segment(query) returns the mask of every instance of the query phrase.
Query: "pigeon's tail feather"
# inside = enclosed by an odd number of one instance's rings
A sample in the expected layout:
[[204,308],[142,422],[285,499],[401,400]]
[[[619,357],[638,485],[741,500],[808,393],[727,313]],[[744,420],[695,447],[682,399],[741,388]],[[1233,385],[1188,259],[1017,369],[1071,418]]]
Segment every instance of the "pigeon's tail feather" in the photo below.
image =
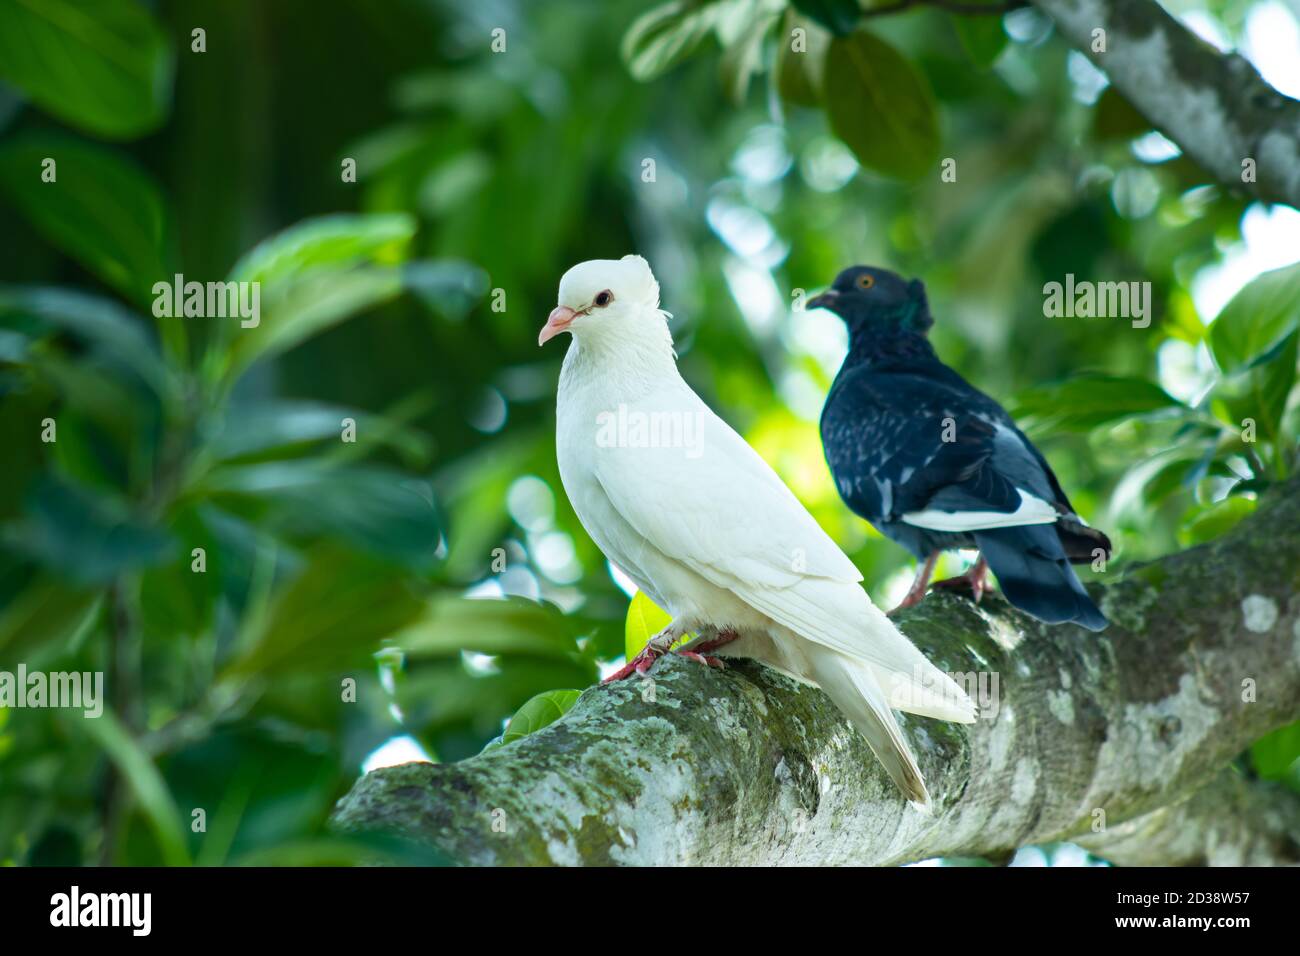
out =
[[1053,624],[1073,622],[1094,631],[1100,631],[1108,625],[1107,619],[1090,597],[1075,574],[1061,546],[1055,528],[1049,524],[984,530],[974,533],[978,548],[997,578],[1002,591],[1010,603],[1044,622]]
[[894,782],[909,800],[928,813],[931,802],[921,772],[904,738],[887,700],[870,667],[828,648],[810,644],[806,652],[813,678],[863,736],[874,754]]
[[1063,516],[1055,525],[1061,545],[1071,563],[1084,564],[1093,562],[1100,551],[1102,556],[1108,559],[1112,552],[1112,544],[1106,534],[1079,521]]
[[793,588],[773,589],[749,585],[743,592],[744,600],[810,644],[828,648],[870,668],[889,705],[899,710],[950,721],[970,723],[976,719],[976,707],[962,688],[948,675],[931,663],[872,602],[859,585],[809,577]]

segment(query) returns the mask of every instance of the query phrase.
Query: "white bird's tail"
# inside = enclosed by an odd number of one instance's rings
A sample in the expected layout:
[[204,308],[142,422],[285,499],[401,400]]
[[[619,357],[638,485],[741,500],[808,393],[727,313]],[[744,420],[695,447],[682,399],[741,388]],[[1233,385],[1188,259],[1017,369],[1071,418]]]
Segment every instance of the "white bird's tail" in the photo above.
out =
[[928,660],[870,600],[865,591],[855,583],[806,578],[796,586],[778,592],[750,586],[746,595],[750,603],[803,639],[800,644],[809,672],[807,676],[820,686],[853,723],[903,793],[927,810],[929,798],[920,771],[890,708],[949,721],[972,724],[978,715],[974,704],[958,684]]
[[828,648],[809,643],[804,650],[812,671],[811,676],[864,737],[876,757],[902,792],[922,809],[928,812],[930,799],[922,774],[893,714],[888,701],[871,667]]

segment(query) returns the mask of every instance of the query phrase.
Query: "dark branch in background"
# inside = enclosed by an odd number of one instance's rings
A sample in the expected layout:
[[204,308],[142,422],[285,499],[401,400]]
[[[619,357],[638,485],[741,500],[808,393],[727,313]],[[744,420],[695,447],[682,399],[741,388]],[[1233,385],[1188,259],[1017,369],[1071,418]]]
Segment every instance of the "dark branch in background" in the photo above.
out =
[[650,687],[637,679],[589,689],[564,719],[508,746],[454,765],[410,764],[367,774],[337,806],[333,823],[346,831],[391,830],[469,863],[893,864],[937,856],[1004,857],[1022,845],[1074,838],[1122,863],[1297,862],[1300,842],[1300,796],[1224,769],[1252,741],[1300,715],[1300,481],[1293,479],[1260,504],[1257,513],[1214,542],[1130,570],[1096,593],[1113,626],[1098,636],[1075,627],[1046,627],[1027,620],[996,599],[978,608],[956,596],[934,595],[898,619],[905,632],[943,669],[997,676],[996,708],[981,700],[988,717],[970,728],[905,716],[905,731],[934,794],[935,814],[927,819],[905,804],[855,732],[821,691],[795,685],[758,664],[740,663],[720,672],[674,657],[655,666]]
[[[1066,40],[1105,73],[1113,85],[1149,120],[1189,156],[1225,185],[1242,188],[1260,199],[1300,206],[1300,102],[1283,95],[1266,83],[1248,61],[1234,53],[1222,53],[1196,36],[1153,0],[1034,0],[1035,5],[1051,17]],[[1105,30],[1105,52],[1093,52],[1093,30]],[[1254,160],[1256,182],[1243,182],[1243,160]]]

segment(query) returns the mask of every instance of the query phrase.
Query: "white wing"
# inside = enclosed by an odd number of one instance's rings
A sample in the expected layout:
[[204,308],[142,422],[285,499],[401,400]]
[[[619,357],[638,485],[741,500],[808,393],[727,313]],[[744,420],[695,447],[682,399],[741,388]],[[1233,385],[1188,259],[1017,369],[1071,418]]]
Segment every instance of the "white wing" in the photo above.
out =
[[682,383],[674,383],[637,403],[630,413],[696,416],[700,429],[698,447],[684,450],[636,447],[602,448],[594,456],[594,473],[614,508],[648,543],[802,637],[873,665],[883,674],[920,677],[928,691],[917,690],[931,710],[952,710],[962,716],[947,719],[972,719],[974,710],[962,691],[923,656],[871,601],[859,583],[861,574],[756,452]]

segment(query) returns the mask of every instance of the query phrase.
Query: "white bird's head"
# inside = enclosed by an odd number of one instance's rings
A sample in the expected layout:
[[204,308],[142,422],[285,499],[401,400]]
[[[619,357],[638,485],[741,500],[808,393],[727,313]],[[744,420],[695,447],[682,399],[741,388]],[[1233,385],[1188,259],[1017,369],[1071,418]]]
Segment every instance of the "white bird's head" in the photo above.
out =
[[619,342],[640,342],[648,339],[671,342],[666,323],[666,314],[659,310],[659,286],[646,260],[639,255],[629,255],[617,260],[589,260],[571,267],[561,278],[558,294],[558,304],[539,333],[539,346],[562,332],[570,332],[579,343],[614,345]]

